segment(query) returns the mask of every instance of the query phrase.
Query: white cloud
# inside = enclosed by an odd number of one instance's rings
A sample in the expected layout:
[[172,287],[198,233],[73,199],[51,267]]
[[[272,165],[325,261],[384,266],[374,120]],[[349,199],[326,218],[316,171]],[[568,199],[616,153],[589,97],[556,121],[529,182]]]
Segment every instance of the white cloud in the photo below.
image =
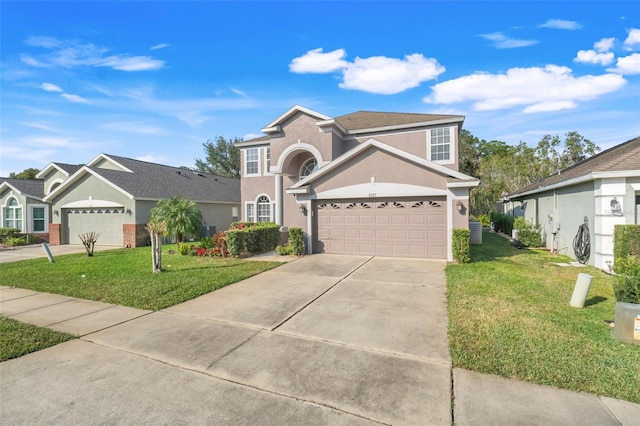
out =
[[517,48],[530,46],[539,43],[539,41],[535,40],[514,39],[506,36],[500,32],[493,32],[495,33],[483,34],[478,35],[487,40],[494,42],[494,47],[500,49]]
[[366,58],[358,58],[352,63],[348,65],[344,72],[344,81],[338,86],[347,89],[352,89],[379,94],[392,94],[399,93],[411,88],[419,86],[422,82],[434,79],[446,69],[433,58],[426,58],[421,54],[406,55],[403,60],[381,56]]
[[21,124],[28,127],[35,128],[37,129],[55,133],[59,133],[60,132],[56,129],[52,127],[45,124],[33,122],[23,122],[19,124]]
[[166,156],[162,155],[158,155],[148,154],[150,155],[139,156],[134,159],[141,161],[142,161],[159,164],[166,164],[169,162],[169,158]]
[[246,97],[248,95],[245,92],[239,89],[232,87],[229,89],[235,94],[242,97]]
[[80,66],[101,67],[109,67],[116,70],[132,72],[139,71],[146,71],[164,68],[165,62],[148,56],[139,56],[127,54],[113,54],[105,56],[110,49],[89,43],[83,43],[73,40],[60,40],[50,37],[32,37],[25,42],[31,46],[45,48],[50,52],[36,55],[28,54],[21,55],[22,62],[35,67],[48,68],[59,67],[69,69]]
[[109,56],[97,62],[95,66],[100,67],[109,67],[116,70],[127,71],[147,71],[160,69],[164,67],[165,62],[161,60],[157,60],[147,56],[135,56],[131,57],[119,56]]
[[434,59],[426,58],[421,54],[407,55],[402,59],[379,56],[364,58],[357,57],[353,63],[344,60],[346,53],[344,49],[338,49],[331,52],[324,53],[322,48],[308,51],[305,55],[293,59],[289,66],[291,71],[297,73],[326,73],[340,71],[343,75],[343,82],[338,85],[342,88],[380,94],[396,94],[419,85],[424,81],[434,79],[446,69]]
[[632,48],[637,45],[640,45],[640,29],[635,28],[631,28],[633,29],[628,30],[628,35],[624,42],[624,46],[628,48]]
[[575,108],[578,101],[588,101],[617,90],[624,86],[627,82],[621,75],[607,74],[599,76],[590,76],[574,77],[570,68],[551,65],[545,67],[513,68],[502,74],[477,73],[437,84],[432,87],[432,94],[422,100],[427,103],[440,104],[450,104],[460,102],[472,102],[475,111],[487,111],[523,107],[523,111],[528,113],[544,111],[554,111]]
[[593,50],[579,50],[576,57],[574,60],[575,62],[595,64],[601,65],[605,66],[610,64],[615,60],[615,55],[611,52],[603,53],[599,53]]
[[543,24],[539,25],[539,27],[544,28],[549,28],[567,30],[574,30],[581,29],[582,25],[577,22],[573,21],[564,20],[558,19],[549,19]]
[[594,49],[598,52],[606,52],[610,51],[613,47],[615,42],[615,38],[604,38],[599,41],[595,43],[594,44]]
[[38,136],[34,137],[32,136],[30,137],[24,137],[23,142],[27,145],[37,147],[63,147],[70,146],[71,142],[68,138],[60,137],[48,137]]
[[60,96],[69,101],[76,103],[88,103],[90,102],[86,99],[78,95],[64,93],[60,95]]
[[101,129],[113,130],[126,132],[147,135],[152,135],[154,136],[166,134],[166,132],[164,129],[157,127],[138,122],[114,122],[110,123],[107,123],[100,126]]
[[44,83],[39,87],[46,91],[53,92],[63,92],[63,90],[58,86],[54,84],[50,83]]
[[157,50],[165,48],[170,46],[170,44],[160,43],[161,44],[157,44],[151,47],[150,50]]
[[635,53],[625,57],[619,57],[617,60],[616,67],[614,68],[607,69],[607,71],[625,75],[631,75],[640,74],[640,53]]
[[305,55],[293,59],[289,66],[291,72],[298,73],[326,73],[341,70],[347,66],[347,62],[342,59],[346,56],[346,51],[343,49],[338,49],[331,52],[323,53],[323,48],[319,48],[308,51]]

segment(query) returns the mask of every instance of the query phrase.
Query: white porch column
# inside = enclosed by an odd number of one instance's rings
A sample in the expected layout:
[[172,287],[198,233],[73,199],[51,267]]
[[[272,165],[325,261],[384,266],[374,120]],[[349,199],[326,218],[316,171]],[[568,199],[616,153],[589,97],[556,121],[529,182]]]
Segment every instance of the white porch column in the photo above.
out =
[[276,209],[275,222],[279,225],[283,226],[283,178],[282,174],[275,174],[275,197]]

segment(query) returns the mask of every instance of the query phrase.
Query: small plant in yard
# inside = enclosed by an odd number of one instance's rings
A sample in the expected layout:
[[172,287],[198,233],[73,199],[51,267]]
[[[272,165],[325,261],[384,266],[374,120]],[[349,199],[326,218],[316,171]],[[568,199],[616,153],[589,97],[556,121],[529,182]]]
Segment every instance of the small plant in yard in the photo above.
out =
[[290,255],[301,256],[305,253],[304,242],[304,236],[303,232],[301,228],[289,228],[288,234],[289,238],[289,241],[287,245],[280,245],[276,246],[276,253],[279,255]]
[[78,235],[81,241],[85,248],[88,257],[92,257],[94,254],[94,248],[95,244],[100,236],[100,233],[95,232],[91,232],[83,233]]

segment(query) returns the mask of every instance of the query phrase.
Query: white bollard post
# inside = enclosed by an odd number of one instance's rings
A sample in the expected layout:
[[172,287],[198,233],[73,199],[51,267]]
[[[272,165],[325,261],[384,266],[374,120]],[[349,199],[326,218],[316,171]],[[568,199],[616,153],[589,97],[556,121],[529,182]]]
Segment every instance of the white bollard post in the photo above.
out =
[[583,273],[579,273],[570,302],[571,307],[583,308],[586,300],[587,294],[589,290],[591,282],[593,278],[591,275]]

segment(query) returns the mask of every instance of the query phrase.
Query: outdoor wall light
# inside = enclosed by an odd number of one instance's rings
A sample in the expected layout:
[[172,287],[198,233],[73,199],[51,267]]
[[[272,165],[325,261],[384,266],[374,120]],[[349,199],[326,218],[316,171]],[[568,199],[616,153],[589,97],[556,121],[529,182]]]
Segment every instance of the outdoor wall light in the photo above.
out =
[[55,216],[59,216],[59,212],[58,210],[54,210],[53,213]]
[[133,214],[132,213],[131,209],[126,209],[126,213],[129,215]]
[[611,212],[613,215],[620,216],[622,215],[622,208],[620,203],[616,196],[610,201]]
[[304,215],[306,216],[307,214],[307,210],[306,206],[303,205],[299,207],[299,212]]
[[462,213],[464,206],[462,202],[460,201],[458,201],[456,205],[457,207],[458,212]]

